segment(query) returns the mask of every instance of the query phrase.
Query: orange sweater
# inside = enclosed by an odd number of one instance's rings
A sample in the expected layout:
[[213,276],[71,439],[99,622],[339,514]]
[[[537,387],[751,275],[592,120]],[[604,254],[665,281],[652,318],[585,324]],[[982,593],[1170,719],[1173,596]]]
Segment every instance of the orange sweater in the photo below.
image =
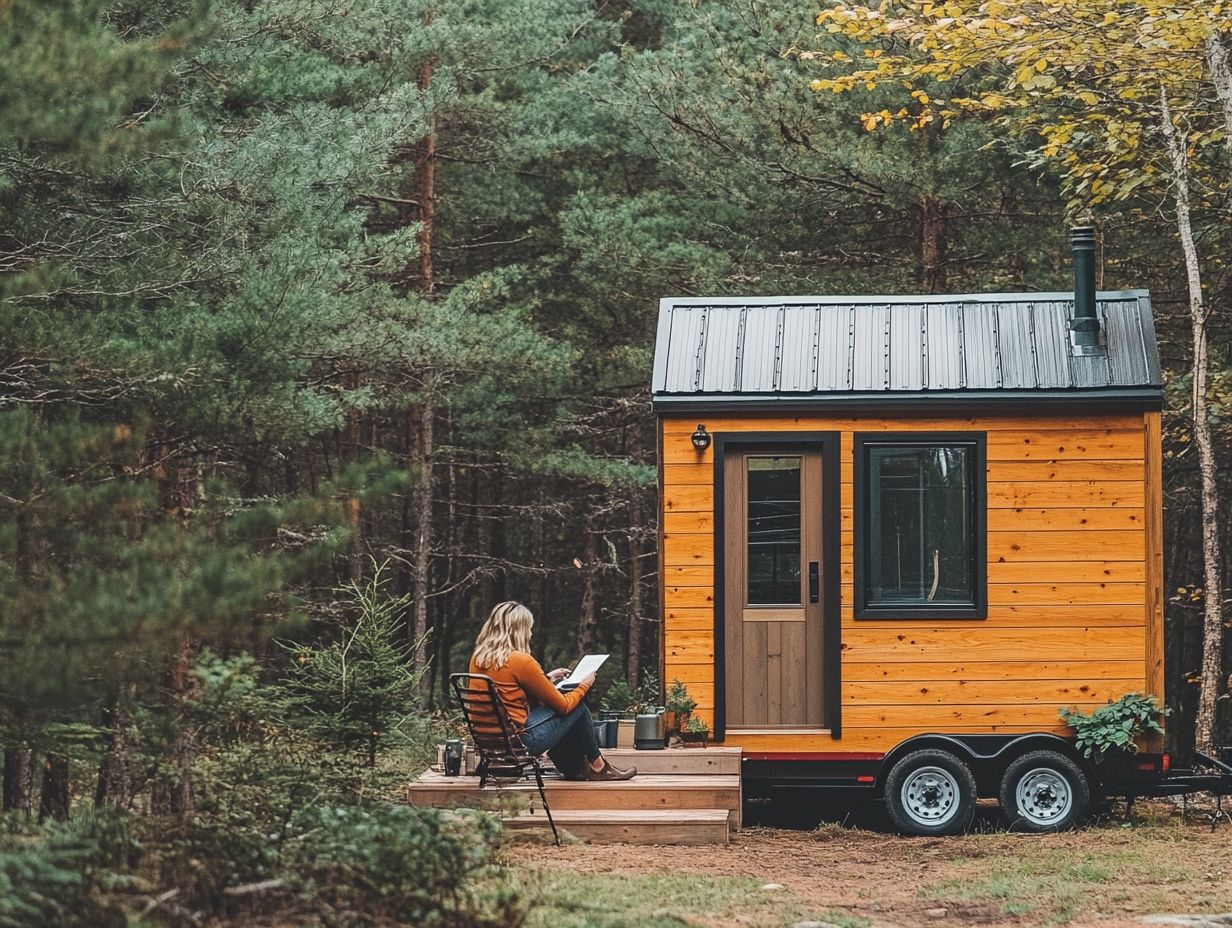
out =
[[499,668],[477,666],[472,656],[468,672],[489,676],[494,680],[499,695],[512,721],[519,729],[524,726],[531,706],[544,705],[563,715],[573,710],[584,698],[589,687],[582,684],[567,693],[561,693],[549,679],[533,656],[526,652],[514,651],[504,666]]

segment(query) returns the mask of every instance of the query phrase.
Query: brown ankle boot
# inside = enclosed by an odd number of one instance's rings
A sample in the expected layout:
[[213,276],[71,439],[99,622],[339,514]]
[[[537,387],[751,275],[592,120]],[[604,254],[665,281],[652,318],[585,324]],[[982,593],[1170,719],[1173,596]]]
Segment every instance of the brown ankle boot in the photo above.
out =
[[602,768],[597,772],[588,765],[585,774],[587,780],[594,781],[623,781],[632,779],[638,771],[635,767],[622,770],[613,766],[604,758]]

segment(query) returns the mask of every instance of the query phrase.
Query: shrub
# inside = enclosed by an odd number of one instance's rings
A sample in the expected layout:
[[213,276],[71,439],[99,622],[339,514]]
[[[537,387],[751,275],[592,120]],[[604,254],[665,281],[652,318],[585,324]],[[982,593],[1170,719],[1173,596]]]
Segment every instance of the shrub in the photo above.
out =
[[618,679],[609,685],[600,703],[602,711],[625,713],[630,711],[635,700],[633,688],[629,686],[627,682],[622,679]]
[[1110,751],[1137,752],[1136,738],[1147,732],[1164,732],[1159,720],[1170,711],[1161,706],[1154,696],[1131,693],[1088,714],[1075,710],[1061,709],[1059,714],[1066,724],[1074,728],[1076,733],[1076,746],[1087,757],[1097,761]]
[[697,702],[688,692],[687,687],[679,680],[675,680],[666,695],[665,706],[666,711],[675,714],[683,725],[697,707]]
[[378,567],[370,581],[345,588],[357,612],[353,625],[342,625],[338,639],[321,646],[291,645],[291,672],[285,685],[288,709],[301,720],[307,732],[344,750],[360,753],[367,767],[375,767],[378,753],[405,722],[425,669],[412,666],[411,656],[415,649],[397,641],[403,630],[399,615],[407,605],[407,597],[388,597],[382,589],[386,581],[383,565]]
[[106,898],[106,891],[124,885],[137,848],[130,817],[116,811],[59,822],[24,834],[8,832],[0,845],[0,928],[123,928],[127,923],[123,909]]
[[452,925],[461,928],[490,928],[521,924],[520,905],[515,894],[504,889],[488,893],[480,889],[500,830],[499,822],[489,814],[468,810],[441,810],[400,806],[362,807],[325,807],[307,812],[297,824],[304,839],[293,861],[287,861],[302,896],[327,919],[363,911],[366,924]]

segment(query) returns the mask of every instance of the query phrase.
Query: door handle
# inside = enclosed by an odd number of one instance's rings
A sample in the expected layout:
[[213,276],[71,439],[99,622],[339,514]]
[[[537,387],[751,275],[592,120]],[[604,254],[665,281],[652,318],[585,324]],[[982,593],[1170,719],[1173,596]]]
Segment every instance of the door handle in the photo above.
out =
[[808,567],[809,603],[815,603],[819,602],[819,588],[820,584],[819,569],[819,563],[815,561],[811,561]]

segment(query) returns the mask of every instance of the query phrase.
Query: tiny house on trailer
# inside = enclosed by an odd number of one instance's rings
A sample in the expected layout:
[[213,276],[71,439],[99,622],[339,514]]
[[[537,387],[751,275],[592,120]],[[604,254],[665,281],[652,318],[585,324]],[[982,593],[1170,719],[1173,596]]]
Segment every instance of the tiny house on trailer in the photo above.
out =
[[[1076,754],[1057,711],[1063,707],[1094,708],[1133,691],[1163,696],[1161,434],[1162,379],[1148,292],[1095,292],[1091,230],[1075,230],[1075,293],[664,299],[660,308],[653,379],[659,445],[662,679],[685,682],[718,743],[740,747],[746,796],[819,786],[877,793],[900,830],[941,835],[963,827],[977,796],[998,796],[1009,817],[1034,830],[1059,827],[1081,818],[1091,793],[1123,789]],[[1142,754],[1130,765],[1137,775],[1162,775],[1164,756]]]

